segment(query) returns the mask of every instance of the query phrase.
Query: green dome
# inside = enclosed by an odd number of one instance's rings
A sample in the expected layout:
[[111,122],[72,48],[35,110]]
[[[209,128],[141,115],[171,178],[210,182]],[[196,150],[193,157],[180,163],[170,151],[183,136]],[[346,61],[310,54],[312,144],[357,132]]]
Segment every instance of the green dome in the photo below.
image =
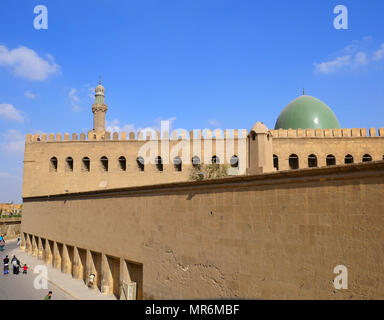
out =
[[275,129],[300,129],[298,128],[305,129],[309,128],[312,129],[327,129],[340,128],[340,125],[333,111],[324,103],[318,99],[308,95],[304,95],[297,98],[287,105],[280,114],[275,125]]

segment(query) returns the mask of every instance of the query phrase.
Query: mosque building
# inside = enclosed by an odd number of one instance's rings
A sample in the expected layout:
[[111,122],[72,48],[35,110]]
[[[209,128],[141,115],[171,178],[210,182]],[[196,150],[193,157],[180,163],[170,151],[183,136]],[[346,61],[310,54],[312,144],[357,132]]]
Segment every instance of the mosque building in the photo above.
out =
[[[384,225],[378,222],[383,211],[382,198],[384,194],[384,128],[342,128],[334,112],[324,102],[305,93],[288,104],[281,112],[273,129],[258,121],[249,131],[243,129],[176,131],[108,132],[105,127],[105,117],[108,107],[105,101],[105,89],[100,83],[95,90],[93,129],[86,133],[27,134],[25,144],[23,186],[22,248],[49,264],[87,283],[90,274],[96,275],[93,287],[105,293],[112,293],[119,297],[128,290],[132,299],[263,298],[269,299],[292,298],[384,298],[384,264],[382,260],[382,246],[372,234],[384,234]],[[191,182],[190,170],[203,164],[227,165],[227,178]],[[334,293],[332,269],[339,264],[344,264],[353,270],[353,284],[349,290]],[[102,241],[96,241],[101,234],[106,236]],[[372,288],[369,281],[379,284]]]

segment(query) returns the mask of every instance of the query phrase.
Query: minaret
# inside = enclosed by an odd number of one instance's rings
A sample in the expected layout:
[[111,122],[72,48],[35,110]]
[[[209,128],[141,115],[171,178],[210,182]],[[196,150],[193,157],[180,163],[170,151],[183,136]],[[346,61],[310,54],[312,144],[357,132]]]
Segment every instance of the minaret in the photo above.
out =
[[101,79],[99,80],[99,84],[95,89],[95,102],[92,106],[92,111],[94,114],[94,122],[93,131],[96,132],[105,132],[105,115],[108,108],[108,107],[105,103],[105,89],[101,84]]

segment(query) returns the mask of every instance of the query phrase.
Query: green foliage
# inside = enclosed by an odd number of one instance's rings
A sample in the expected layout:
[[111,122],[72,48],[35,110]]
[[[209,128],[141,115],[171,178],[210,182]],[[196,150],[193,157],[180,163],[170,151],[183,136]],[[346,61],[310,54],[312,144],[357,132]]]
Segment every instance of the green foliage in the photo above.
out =
[[223,165],[217,164],[204,164],[200,165],[193,166],[191,167],[189,176],[190,180],[198,181],[201,180],[216,179],[223,178],[228,176],[228,165],[224,164]]
[[9,215],[1,215],[1,218],[19,218],[23,215],[21,214],[16,214],[11,216]]

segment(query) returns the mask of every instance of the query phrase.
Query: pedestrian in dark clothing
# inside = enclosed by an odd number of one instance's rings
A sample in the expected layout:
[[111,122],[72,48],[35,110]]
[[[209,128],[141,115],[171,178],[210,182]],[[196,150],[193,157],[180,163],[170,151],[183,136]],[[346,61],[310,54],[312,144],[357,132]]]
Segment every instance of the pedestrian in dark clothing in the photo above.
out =
[[9,268],[9,259],[7,255],[6,258],[3,259],[4,265],[4,273],[5,275],[8,274]]
[[13,256],[12,260],[11,261],[11,262],[13,266],[13,274],[18,274],[17,269],[18,269],[17,265],[17,261],[18,261],[16,257],[17,256]]
[[20,263],[18,259],[16,261],[15,270],[15,274],[19,274],[20,270]]

